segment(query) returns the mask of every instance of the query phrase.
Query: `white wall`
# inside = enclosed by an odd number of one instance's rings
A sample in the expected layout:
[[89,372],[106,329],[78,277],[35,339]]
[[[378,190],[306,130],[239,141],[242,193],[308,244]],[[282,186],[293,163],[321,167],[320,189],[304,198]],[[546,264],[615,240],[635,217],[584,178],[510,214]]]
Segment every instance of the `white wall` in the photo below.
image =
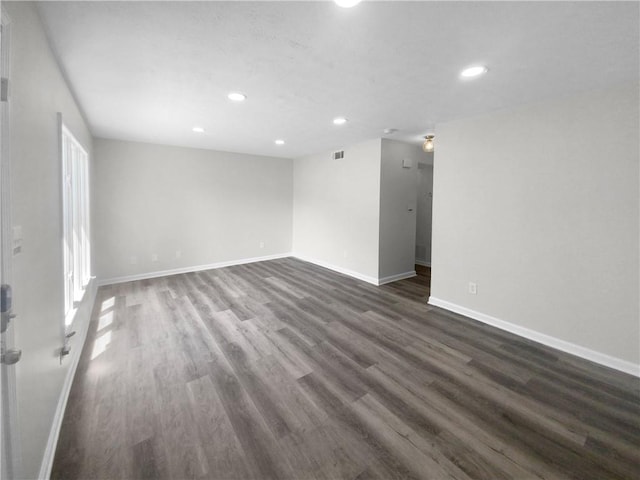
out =
[[330,152],[294,160],[294,209],[293,250],[295,255],[348,273],[371,282],[377,282],[379,264],[378,255],[380,192],[380,176],[381,140],[375,139],[345,148],[345,159],[333,160]]
[[[432,296],[436,298],[567,342],[622,361],[622,365],[640,364],[639,279],[639,97],[637,84],[625,89],[591,93],[519,109],[438,125],[437,159],[434,169],[433,252]],[[467,293],[469,281],[478,282],[477,296]]]
[[[292,220],[292,160],[120,141],[95,139],[94,229],[97,255],[96,269],[100,281],[136,275],[147,275],[158,272],[287,253],[291,252]],[[152,254],[158,254],[158,261],[152,261]]]
[[[23,350],[22,360],[16,364],[18,416],[23,462],[22,478],[37,478],[70,362],[68,357],[61,366],[58,355],[62,342],[63,308],[63,281],[61,203],[61,164],[58,152],[58,130],[56,112],[62,112],[65,123],[91,155],[92,147],[91,136],[70,93],[47,43],[38,15],[33,4],[3,2],[11,21],[10,141],[12,178],[12,224],[21,226],[23,233],[22,253],[15,256],[13,264],[14,308],[18,316],[14,322],[16,347]],[[73,326],[78,332],[86,328],[94,293],[93,288],[79,311]],[[81,334],[72,341],[72,353],[80,351]]]
[[[418,172],[418,162],[426,157],[421,148],[414,145],[382,138],[381,161],[380,202],[379,263],[379,278],[383,282],[397,276],[407,276],[415,273],[416,211]],[[411,164],[410,168],[403,168],[403,159],[409,160]]]
[[418,170],[418,183],[416,231],[416,263],[430,265],[431,261],[432,214],[433,186],[433,160],[434,152],[424,155],[429,157],[429,161],[420,162]]

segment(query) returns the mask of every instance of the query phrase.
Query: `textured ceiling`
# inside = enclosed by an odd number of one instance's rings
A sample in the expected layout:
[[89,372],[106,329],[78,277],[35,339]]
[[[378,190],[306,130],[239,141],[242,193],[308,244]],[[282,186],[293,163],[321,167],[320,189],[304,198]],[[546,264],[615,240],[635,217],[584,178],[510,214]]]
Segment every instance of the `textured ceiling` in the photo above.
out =
[[[386,127],[399,130],[389,138],[417,142],[440,122],[578,92],[639,80],[639,2],[365,2],[353,9],[343,9],[329,2],[44,2],[38,6],[55,51],[96,136],[274,156],[299,157],[382,136]],[[460,80],[459,70],[473,63],[486,64],[490,70],[483,78]],[[242,91],[249,98],[242,104],[231,103],[226,96],[230,91]],[[350,121],[340,128],[331,124],[335,116],[346,116]],[[207,131],[199,135],[190,130],[197,124]],[[279,137],[287,142],[281,147],[273,143]]]

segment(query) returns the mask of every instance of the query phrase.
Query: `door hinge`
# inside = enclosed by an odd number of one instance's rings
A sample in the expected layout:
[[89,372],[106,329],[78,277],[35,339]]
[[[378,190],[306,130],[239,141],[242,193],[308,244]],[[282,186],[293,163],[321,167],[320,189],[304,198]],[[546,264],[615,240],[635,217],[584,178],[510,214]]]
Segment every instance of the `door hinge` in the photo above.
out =
[[9,101],[8,100],[9,79],[5,77],[1,78],[0,93],[0,101],[5,102]]

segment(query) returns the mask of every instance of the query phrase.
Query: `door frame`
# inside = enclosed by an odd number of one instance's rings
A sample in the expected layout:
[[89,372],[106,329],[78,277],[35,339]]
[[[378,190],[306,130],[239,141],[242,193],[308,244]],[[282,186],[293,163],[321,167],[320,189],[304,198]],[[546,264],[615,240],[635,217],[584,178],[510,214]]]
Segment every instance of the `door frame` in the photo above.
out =
[[[10,144],[10,103],[8,99],[0,104],[0,251],[0,283],[5,284],[11,284],[12,278],[12,267],[13,247],[12,242]],[[16,365],[10,366],[0,363],[0,379],[2,390],[0,397],[0,451],[2,465],[1,470],[2,478],[12,479],[20,476],[21,469],[20,439],[17,420]],[[10,93],[10,60],[11,20],[4,8],[0,5],[0,76],[7,79]],[[14,346],[14,321],[12,321],[0,340],[4,351]]]

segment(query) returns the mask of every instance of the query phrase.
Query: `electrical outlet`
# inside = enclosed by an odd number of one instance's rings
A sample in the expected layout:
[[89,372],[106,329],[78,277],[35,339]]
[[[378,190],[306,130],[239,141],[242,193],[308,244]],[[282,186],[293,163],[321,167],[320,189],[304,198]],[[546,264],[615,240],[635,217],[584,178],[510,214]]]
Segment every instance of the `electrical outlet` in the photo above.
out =
[[473,282],[469,282],[468,286],[468,290],[469,294],[477,295],[477,284]]
[[259,246],[259,248],[262,248],[260,249],[264,248],[264,241],[260,241]]
[[176,259],[182,258],[181,257],[181,250],[176,250],[175,255]]

